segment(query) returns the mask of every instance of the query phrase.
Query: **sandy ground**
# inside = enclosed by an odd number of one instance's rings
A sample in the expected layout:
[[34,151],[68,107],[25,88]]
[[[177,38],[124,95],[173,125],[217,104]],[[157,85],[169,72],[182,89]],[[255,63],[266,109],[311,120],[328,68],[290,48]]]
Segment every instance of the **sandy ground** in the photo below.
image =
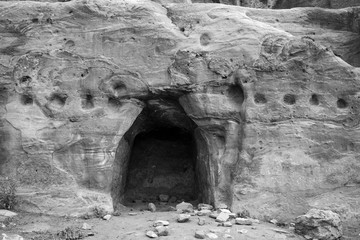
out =
[[169,212],[161,212],[135,211],[124,212],[119,216],[112,216],[110,220],[105,220],[97,218],[87,219],[58,217],[25,213],[20,213],[11,220],[6,220],[2,219],[5,226],[1,228],[1,232],[11,236],[11,234],[19,234],[25,239],[48,240],[52,240],[56,233],[68,227],[81,228],[84,222],[92,226],[91,230],[81,230],[84,235],[91,233],[95,234],[84,238],[88,240],[113,240],[120,239],[124,240],[141,239],[150,239],[145,234],[147,230],[154,230],[153,223],[157,220],[165,220],[169,222],[169,235],[160,237],[160,239],[177,240],[185,240],[196,239],[194,236],[196,230],[202,230],[207,233],[211,232],[215,233],[218,237],[217,239],[262,240],[280,240],[291,239],[293,240],[304,239],[294,234],[289,228],[281,228],[269,223],[260,222],[251,226],[235,225],[233,220],[233,227],[228,227],[218,226],[218,223],[213,219],[207,216],[200,217],[206,220],[206,224],[202,226],[198,226],[198,216],[191,216],[190,221],[185,223],[178,223],[177,220],[178,213],[173,211]]

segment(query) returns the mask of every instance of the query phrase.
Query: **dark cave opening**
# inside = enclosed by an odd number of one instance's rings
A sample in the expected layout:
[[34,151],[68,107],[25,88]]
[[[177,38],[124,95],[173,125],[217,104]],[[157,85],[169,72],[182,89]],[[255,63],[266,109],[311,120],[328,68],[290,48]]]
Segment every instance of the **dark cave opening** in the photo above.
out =
[[[123,206],[134,207],[141,207],[150,202],[159,203],[155,205],[166,208],[178,201],[201,202],[214,204],[214,193],[215,179],[213,171],[217,168],[211,160],[211,153],[209,143],[203,132],[191,118],[187,115],[182,107],[178,102],[171,99],[154,99],[146,101],[146,106],[120,140],[116,152],[112,172],[111,194],[115,211]],[[161,194],[168,195],[169,199],[167,203],[159,201]]]
[[155,202],[160,194],[165,194],[179,200],[192,201],[197,199],[197,194],[198,190],[196,176],[196,151],[195,142],[191,133],[185,129],[172,126],[154,126],[144,132],[139,133],[135,138],[132,145],[126,179],[124,197],[124,204],[136,201]]

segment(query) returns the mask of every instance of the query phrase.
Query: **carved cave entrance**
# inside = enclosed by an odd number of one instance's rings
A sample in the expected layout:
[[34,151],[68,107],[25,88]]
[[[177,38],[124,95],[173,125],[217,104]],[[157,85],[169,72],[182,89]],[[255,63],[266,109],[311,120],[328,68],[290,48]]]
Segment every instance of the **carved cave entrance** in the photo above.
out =
[[176,101],[166,100],[149,100],[142,112],[137,118],[120,142],[116,153],[114,165],[112,187],[112,196],[115,210],[118,203],[130,206],[135,202],[157,202],[159,194],[164,194],[174,197],[178,200],[191,201],[197,200],[210,203],[213,203],[213,193],[210,174],[209,160],[207,145],[195,123],[188,117],[181,107]]

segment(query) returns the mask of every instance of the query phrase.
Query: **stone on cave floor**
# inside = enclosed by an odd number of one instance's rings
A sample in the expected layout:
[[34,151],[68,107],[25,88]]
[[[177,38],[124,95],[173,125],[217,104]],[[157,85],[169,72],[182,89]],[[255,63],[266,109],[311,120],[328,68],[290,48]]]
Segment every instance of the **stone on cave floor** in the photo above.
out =
[[113,215],[108,214],[104,216],[103,215],[103,220],[110,220],[112,216]]
[[252,225],[253,223],[251,219],[241,218],[236,218],[235,221],[236,224],[241,225]]
[[168,228],[169,227],[163,226],[158,226],[155,228],[155,232],[156,232],[158,236],[168,236],[169,233]]
[[229,239],[233,239],[235,237],[233,237],[229,234],[224,234],[224,236],[222,237]]
[[198,209],[199,211],[204,210],[212,210],[213,208],[213,206],[209,204],[201,203],[199,204],[198,205]]
[[246,234],[248,231],[249,230],[243,229],[238,229],[237,232],[242,234]]
[[8,234],[2,233],[2,240],[23,240],[25,239],[21,236],[16,234]]
[[9,217],[13,217],[19,214],[16,213],[8,210],[2,209],[0,209],[0,216]]
[[195,231],[195,238],[200,239],[205,239],[206,236],[204,231],[202,230],[199,230]]
[[271,219],[269,222],[275,225],[277,225],[278,221],[275,219]]
[[227,209],[219,209],[218,211],[226,213],[231,214],[231,211]]
[[232,223],[228,221],[225,222],[224,223],[223,221],[222,226],[227,227],[232,227]]
[[203,218],[198,218],[198,225],[201,226],[205,225],[206,224],[206,220]]
[[155,221],[153,225],[154,227],[161,226],[168,226],[169,224],[169,222],[164,220],[158,220],[156,221]]
[[148,210],[152,212],[155,212],[156,211],[156,207],[154,203],[149,203],[148,206]]
[[159,236],[153,231],[150,230],[146,232],[146,236],[150,238],[156,238]]
[[169,195],[164,194],[160,194],[159,197],[160,202],[168,202],[169,200]]
[[226,204],[222,203],[220,203],[217,207],[217,209],[228,209],[228,206]]
[[131,216],[135,216],[139,214],[135,212],[134,212],[129,212],[128,215]]
[[219,215],[219,213],[217,212],[213,212],[208,216],[211,218],[216,219]]
[[194,211],[193,205],[190,203],[184,202],[182,202],[176,205],[176,207],[177,211],[181,213],[190,213]]
[[218,216],[216,218],[216,222],[224,222],[228,221],[229,217],[229,213],[225,212],[220,212]]
[[212,239],[218,239],[218,235],[217,235],[214,233],[207,233],[206,236],[207,238]]
[[86,223],[83,223],[82,227],[80,227],[84,230],[91,230],[92,226]]
[[334,212],[329,210],[311,209],[307,213],[296,218],[295,225],[295,232],[303,236],[308,236],[313,239],[324,240],[333,240],[340,239],[343,233],[342,226],[341,218],[338,214]]
[[207,216],[211,214],[212,212],[213,211],[206,209],[202,209],[204,210],[200,210],[195,212],[197,214],[195,215],[202,216]]
[[179,214],[177,220],[177,222],[182,223],[189,221],[191,216],[188,214]]

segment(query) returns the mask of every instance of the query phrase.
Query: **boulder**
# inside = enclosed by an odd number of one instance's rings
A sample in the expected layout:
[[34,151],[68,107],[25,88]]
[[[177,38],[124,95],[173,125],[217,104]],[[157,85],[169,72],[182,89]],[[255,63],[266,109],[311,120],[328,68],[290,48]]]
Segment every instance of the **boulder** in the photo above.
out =
[[295,227],[295,232],[301,235],[310,237],[311,239],[328,240],[333,240],[340,239],[343,233],[342,230],[342,223],[339,215],[329,210],[311,209],[307,213],[296,218]]

